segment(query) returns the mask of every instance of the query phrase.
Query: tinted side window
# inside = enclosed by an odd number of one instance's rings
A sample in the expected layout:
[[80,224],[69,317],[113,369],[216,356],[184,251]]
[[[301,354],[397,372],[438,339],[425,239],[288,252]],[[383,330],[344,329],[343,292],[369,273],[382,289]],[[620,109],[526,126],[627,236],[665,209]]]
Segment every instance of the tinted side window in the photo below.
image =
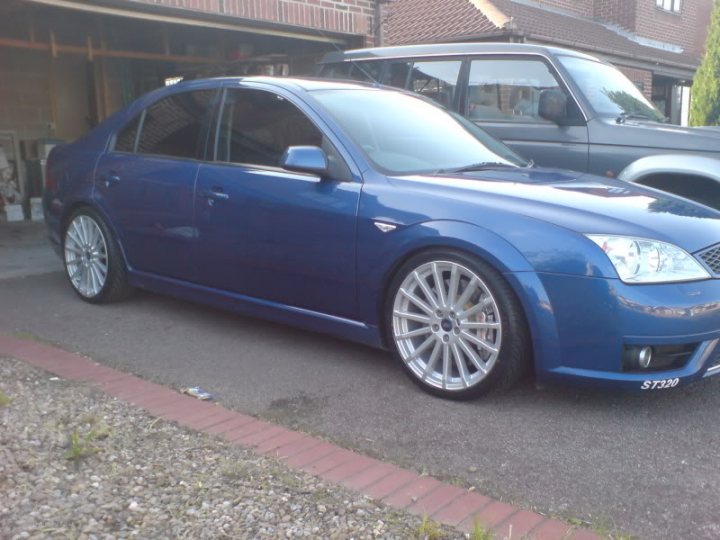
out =
[[[548,66],[542,60],[522,59],[518,60],[506,59],[475,59],[471,63],[468,86],[468,98],[466,114],[470,119],[530,123],[550,123],[538,115],[540,94],[545,90],[556,90],[564,92],[562,87]],[[579,118],[579,111],[576,111],[572,97],[566,94],[568,99],[568,118]]]
[[114,150],[120,152],[129,152],[131,153],[135,151],[135,146],[141,115],[138,115],[133,119],[117,134]]
[[212,90],[203,90],[176,94],[163,99],[149,107],[145,114],[137,149],[137,153],[151,154],[184,158],[198,158],[200,153],[200,138],[211,100],[216,92]]
[[281,158],[289,146],[320,146],[325,152],[328,158],[330,178],[345,181],[351,180],[351,173],[347,165],[334,147],[309,118],[294,105],[281,96],[265,91],[228,89],[224,104],[218,135],[217,160],[227,162],[274,167],[279,167]]
[[217,159],[221,161],[277,167],[282,156],[289,146],[321,146],[323,137],[320,131],[300,110],[281,96],[265,91],[230,89],[227,93],[222,116],[218,141],[218,152]]
[[411,70],[412,62],[406,61],[393,61],[388,64],[381,83],[387,85],[405,89],[407,86],[409,75]]
[[348,62],[341,62],[343,63],[331,64],[324,64],[321,69],[320,76],[327,78],[336,79],[345,79],[349,78],[349,75],[352,68],[352,64]]
[[382,65],[382,61],[364,61],[360,62],[353,62],[353,68],[350,73],[350,79],[366,82],[377,82],[380,78],[380,73]]
[[375,82],[380,80],[380,73],[383,62],[375,60],[374,61],[345,62],[334,64],[326,64],[322,66],[320,73],[321,77],[336,79],[349,79],[367,82]]

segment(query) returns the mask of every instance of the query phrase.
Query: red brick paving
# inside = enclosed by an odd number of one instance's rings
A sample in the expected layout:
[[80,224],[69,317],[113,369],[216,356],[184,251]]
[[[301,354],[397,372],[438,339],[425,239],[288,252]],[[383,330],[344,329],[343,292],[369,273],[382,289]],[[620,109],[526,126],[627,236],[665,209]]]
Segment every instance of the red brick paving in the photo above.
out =
[[433,515],[465,494],[467,490],[454,486],[443,483],[440,487],[427,494],[408,507],[408,510],[419,515]]
[[532,531],[532,540],[553,540],[560,539],[564,540],[569,539],[571,527],[567,524],[557,520],[546,519],[546,520],[537,526]]
[[456,526],[464,520],[494,501],[488,497],[472,492],[468,492],[448,506],[431,515],[431,517],[441,522]]
[[393,506],[471,532],[476,522],[489,529],[499,538],[521,538],[529,540],[600,540],[601,536],[584,529],[576,529],[563,522],[444,483],[431,477],[425,476],[358,454],[321,440],[214,405],[187,397],[164,387],[102,365],[80,356],[48,345],[0,334],[0,355],[12,357],[66,378],[84,381],[118,398],[143,408],[152,414],[190,428],[221,436],[231,443],[250,448],[257,453],[283,459],[288,466],[315,475]]
[[542,516],[533,512],[525,510],[521,510],[510,517],[494,528],[497,538],[523,538],[546,519]]

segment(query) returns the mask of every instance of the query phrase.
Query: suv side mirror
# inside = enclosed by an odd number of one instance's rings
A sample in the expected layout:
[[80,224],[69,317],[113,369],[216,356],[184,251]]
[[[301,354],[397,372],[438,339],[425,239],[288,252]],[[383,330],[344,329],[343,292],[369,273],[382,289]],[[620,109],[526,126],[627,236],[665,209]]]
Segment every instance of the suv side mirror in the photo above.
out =
[[296,172],[313,174],[325,177],[328,173],[328,161],[326,153],[320,147],[314,146],[291,146],[285,152],[280,160],[280,166],[287,170]]
[[557,124],[562,124],[567,121],[567,97],[562,91],[553,89],[546,89],[541,92],[539,97],[538,114],[542,118]]

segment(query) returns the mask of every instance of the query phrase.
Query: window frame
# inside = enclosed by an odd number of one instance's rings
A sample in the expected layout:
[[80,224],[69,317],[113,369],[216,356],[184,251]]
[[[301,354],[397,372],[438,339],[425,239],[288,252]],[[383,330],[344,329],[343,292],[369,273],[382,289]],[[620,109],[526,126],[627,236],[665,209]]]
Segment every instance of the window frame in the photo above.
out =
[[[680,14],[682,11],[682,0],[656,0],[656,8],[666,13],[676,14]],[[669,7],[665,6],[669,3]]]
[[468,104],[469,80],[472,62],[476,60],[496,60],[509,62],[524,61],[538,61],[543,63],[558,83],[559,87],[567,97],[569,106],[573,104],[579,114],[578,118],[569,119],[561,125],[564,127],[569,126],[587,126],[588,118],[576,94],[567,82],[565,77],[549,58],[541,54],[527,53],[514,54],[502,53],[486,53],[465,56],[465,68],[461,75],[459,86],[462,86],[462,96],[457,111],[468,120],[482,124],[487,123],[509,125],[520,125],[527,124],[541,126],[555,126],[559,125],[552,122],[527,122],[509,121],[501,119],[471,119],[468,115]]
[[[329,130],[323,130],[313,118],[289,96],[278,88],[271,88],[246,85],[226,85],[221,88],[213,112],[211,124],[206,143],[206,161],[215,165],[236,167],[248,170],[255,170],[279,172],[305,179],[317,179],[318,175],[311,173],[302,173],[285,169],[279,166],[219,160],[218,157],[220,134],[228,91],[250,91],[263,92],[281,97],[297,108],[328,142],[334,149],[337,158],[341,160],[348,175],[347,178],[328,178],[329,181],[342,182],[356,182],[356,178],[361,178],[353,161],[347,157],[346,153],[341,147],[329,134]],[[325,176],[320,179],[325,181]]]
[[[134,114],[131,118],[113,133],[110,152],[128,155],[146,156],[155,158],[185,161],[204,162],[208,160],[207,151],[210,134],[214,120],[214,115],[221,89],[216,87],[202,87],[196,88],[183,89],[163,95],[150,103],[144,105],[139,113]],[[149,109],[166,99],[193,92],[211,92],[212,94],[200,123],[200,131],[196,143],[196,155],[192,157],[177,156],[164,154],[138,152],[138,147],[145,125],[146,116]],[[132,151],[116,150],[118,135],[137,120],[138,124]]]

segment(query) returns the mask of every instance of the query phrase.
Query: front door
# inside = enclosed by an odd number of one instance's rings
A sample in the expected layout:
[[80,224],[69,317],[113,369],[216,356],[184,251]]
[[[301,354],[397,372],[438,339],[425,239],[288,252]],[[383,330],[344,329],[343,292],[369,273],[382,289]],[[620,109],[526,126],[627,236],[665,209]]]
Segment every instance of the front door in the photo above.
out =
[[[209,286],[286,305],[347,317],[355,316],[355,224],[361,184],[351,179],[345,165],[328,140],[305,114],[285,97],[264,90],[246,89],[228,89],[223,106],[217,139],[216,162],[201,165],[197,182],[196,210],[200,281]],[[279,167],[279,160],[288,146],[322,146],[328,154],[332,165],[331,178],[321,179],[317,176],[286,171]]]

